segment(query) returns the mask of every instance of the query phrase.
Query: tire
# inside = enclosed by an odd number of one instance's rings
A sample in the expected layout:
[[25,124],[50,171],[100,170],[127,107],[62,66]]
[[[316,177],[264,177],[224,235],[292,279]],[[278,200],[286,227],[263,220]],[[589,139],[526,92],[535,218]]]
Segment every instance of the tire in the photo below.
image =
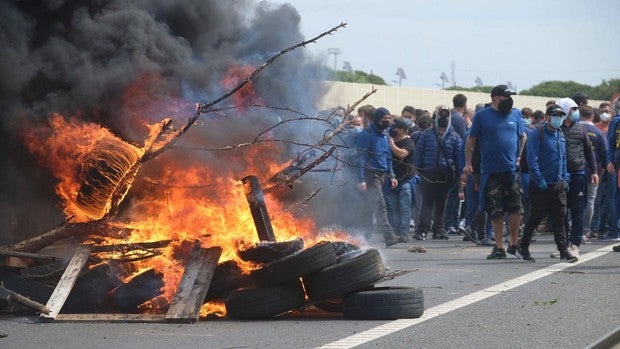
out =
[[241,269],[235,261],[230,260],[218,264],[215,269],[208,291],[205,297],[205,302],[217,299],[224,299],[229,293],[238,288],[249,286],[250,284],[247,276],[243,274]]
[[368,286],[381,279],[385,274],[385,269],[379,252],[375,249],[370,249],[352,258],[330,266],[318,272],[303,278],[304,283],[308,297],[313,301],[317,301],[340,297],[348,293],[356,291]]
[[343,316],[348,319],[371,320],[389,320],[409,318],[418,318],[422,316],[424,312],[424,303],[423,292],[420,288],[400,287],[379,287],[372,289],[366,290],[349,294],[344,298],[343,311]]
[[258,285],[276,285],[294,281],[302,277],[316,272],[336,263],[337,259],[336,252],[331,242],[327,241],[322,241],[315,245],[299,252],[265,265],[251,273],[252,280]]
[[276,286],[264,287],[248,289],[238,289],[233,291],[226,300],[225,303],[228,317],[236,319],[267,319],[279,314],[299,308],[304,305],[305,297],[301,282],[297,281],[292,283]]
[[300,237],[292,240],[279,242],[274,242],[262,241],[254,245],[243,250],[239,250],[237,253],[242,260],[259,263],[270,263],[302,250],[304,246],[304,242]]

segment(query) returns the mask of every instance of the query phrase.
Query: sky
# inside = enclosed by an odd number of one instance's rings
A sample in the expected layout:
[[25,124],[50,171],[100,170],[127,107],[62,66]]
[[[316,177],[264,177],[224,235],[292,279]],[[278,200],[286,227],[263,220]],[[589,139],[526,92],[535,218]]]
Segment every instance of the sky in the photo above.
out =
[[[346,60],[353,69],[380,76],[390,85],[436,89],[442,87],[441,73],[445,73],[449,80],[444,86],[449,86],[454,82],[461,87],[474,87],[478,76],[484,85],[492,86],[509,82],[519,91],[546,81],[572,81],[593,86],[599,85],[604,80],[620,78],[620,37],[618,29],[620,18],[620,0],[524,0],[514,1],[472,0],[466,1],[448,0],[268,0],[275,4],[289,3],[300,13],[302,33],[309,39],[343,22],[347,26],[305,48],[312,54],[324,58],[329,66],[342,70]],[[398,79],[397,68],[403,68],[407,79]],[[328,54],[329,48],[341,50],[339,55]]]

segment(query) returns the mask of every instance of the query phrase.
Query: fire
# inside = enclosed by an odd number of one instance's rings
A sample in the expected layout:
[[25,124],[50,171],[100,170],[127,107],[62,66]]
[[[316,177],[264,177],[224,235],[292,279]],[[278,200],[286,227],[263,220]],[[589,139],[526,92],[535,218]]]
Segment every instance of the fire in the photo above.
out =
[[[220,261],[235,260],[245,272],[258,268],[255,264],[241,261],[237,254],[238,246],[259,242],[241,179],[250,174],[258,175],[262,184],[289,163],[277,160],[278,148],[277,143],[260,143],[250,147],[213,156],[228,166],[218,166],[213,159],[202,161],[179,151],[166,152],[142,166],[135,179],[122,194],[123,206],[110,223],[126,230],[127,236],[108,238],[107,243],[129,242],[134,243],[167,240],[172,242],[158,256],[133,262],[135,271],[151,268],[164,275],[163,300],[171,301],[184,271],[184,267],[194,242],[199,241],[202,247],[219,246],[223,249]],[[109,209],[111,194],[109,188],[117,185],[145,152],[145,148],[139,148],[122,140],[100,125],[54,114],[49,120],[49,125],[32,130],[24,137],[29,149],[58,179],[56,190],[62,200],[65,216],[74,217],[74,223],[100,219]],[[301,237],[306,247],[318,242],[316,227],[310,218],[301,219],[288,212],[286,205],[273,195],[265,195],[276,240],[283,241]],[[235,85],[251,71],[251,67],[230,67],[224,86]],[[260,100],[249,84],[234,97],[237,105]],[[128,92],[141,97],[139,86],[157,79],[146,77],[128,88]],[[143,124],[148,135],[145,147],[157,134],[156,128],[144,119]],[[128,105],[125,110],[135,110],[146,101],[142,97],[130,100],[136,105]],[[145,306],[146,311],[157,311],[162,307],[160,299]],[[207,313],[222,313],[221,306],[209,304],[203,310]],[[336,232],[331,238],[344,236]],[[184,101],[177,105],[188,106]],[[131,115],[140,116],[137,110]]]
[[[230,90],[235,87],[251,74],[256,68],[249,65],[236,65],[230,64],[224,78],[221,83],[223,87]],[[240,107],[247,104],[261,103],[262,99],[255,92],[253,88],[253,83],[250,81],[245,85],[231,97],[235,106]]]
[[200,317],[202,318],[206,318],[210,316],[225,317],[226,315],[226,310],[225,306],[226,305],[221,302],[208,302],[203,304],[200,311]]

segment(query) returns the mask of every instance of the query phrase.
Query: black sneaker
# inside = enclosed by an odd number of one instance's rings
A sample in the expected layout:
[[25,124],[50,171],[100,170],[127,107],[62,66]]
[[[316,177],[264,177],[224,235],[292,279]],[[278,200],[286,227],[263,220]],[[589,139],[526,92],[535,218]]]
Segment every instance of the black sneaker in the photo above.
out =
[[443,232],[444,231],[434,232],[432,238],[435,239],[447,240],[450,238]]
[[421,240],[419,241],[425,240],[425,236],[424,238],[423,234],[414,234],[414,236],[413,236],[415,240]]
[[528,261],[535,262],[535,260],[531,255],[529,251],[529,249],[520,248],[521,259],[524,260]]
[[571,263],[578,261],[578,258],[569,252],[570,251],[566,251],[562,253],[560,253],[560,259],[562,260],[566,260],[566,262]]
[[491,254],[487,255],[486,259],[505,259],[506,257],[506,253],[504,249],[502,248],[500,248],[494,247]]
[[506,253],[510,254],[516,257],[517,258],[522,259],[522,255],[519,246],[515,245],[514,246],[510,246],[506,249]]
[[614,252],[620,252],[620,245],[614,245],[616,246],[612,246],[614,247],[612,248]]
[[472,231],[470,226],[466,226],[461,228],[460,229],[460,230],[464,235],[463,241],[470,241],[477,244],[478,242],[477,238],[476,240],[476,236]]

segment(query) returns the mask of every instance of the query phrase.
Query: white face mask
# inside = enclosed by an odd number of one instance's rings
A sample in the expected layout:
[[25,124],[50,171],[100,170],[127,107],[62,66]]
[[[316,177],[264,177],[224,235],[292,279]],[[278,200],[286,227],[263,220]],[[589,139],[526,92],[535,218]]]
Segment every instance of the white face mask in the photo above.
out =
[[600,117],[601,121],[606,122],[610,120],[611,116],[609,113],[604,113],[600,114]]

